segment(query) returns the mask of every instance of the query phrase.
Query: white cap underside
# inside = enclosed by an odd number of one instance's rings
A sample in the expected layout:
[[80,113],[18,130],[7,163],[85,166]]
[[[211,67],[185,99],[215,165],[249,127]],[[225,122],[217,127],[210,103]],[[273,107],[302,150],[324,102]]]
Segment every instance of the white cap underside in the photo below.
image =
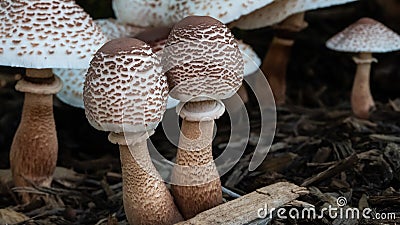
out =
[[233,21],[256,10],[269,4],[275,0],[248,0],[244,1],[234,0],[225,1],[221,0],[204,0],[200,1],[186,0],[113,0],[113,6],[114,12],[118,21],[144,27],[167,26],[172,25],[184,18],[191,15],[204,16],[210,16],[219,20],[224,23],[228,23]]
[[175,23],[188,16],[194,15],[199,16],[209,16],[214,18],[226,24],[231,22],[239,18],[265,6],[272,3],[275,0],[249,0],[245,1],[239,0],[203,0],[199,1],[187,0],[177,0],[179,1],[174,1],[176,5],[176,12],[172,16]]
[[242,17],[238,21],[233,22],[233,26],[243,29],[256,29],[276,24],[282,21],[289,16],[297,13],[304,12],[310,10],[321,8],[353,2],[358,0],[276,0],[270,4],[251,13]]

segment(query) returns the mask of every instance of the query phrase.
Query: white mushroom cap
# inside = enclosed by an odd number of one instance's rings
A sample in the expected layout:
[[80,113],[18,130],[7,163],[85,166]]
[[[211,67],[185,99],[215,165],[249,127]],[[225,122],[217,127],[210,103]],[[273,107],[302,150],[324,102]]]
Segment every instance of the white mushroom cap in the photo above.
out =
[[105,131],[118,132],[137,132],[154,129],[160,121],[164,113],[168,92],[166,77],[161,74],[161,69],[158,59],[147,44],[139,40],[130,38],[122,38],[112,40],[99,49],[90,63],[84,86],[83,96],[86,116],[91,125],[97,129]]
[[400,36],[382,24],[372,19],[368,18],[362,18],[342,31],[337,34],[331,38],[326,42],[326,46],[331,49],[338,51],[349,52],[367,52],[376,53],[389,52],[393,51],[400,50]]
[[172,21],[177,22],[184,18],[188,16],[209,16],[214,18],[226,24],[240,18],[241,16],[246,15],[275,1],[275,0],[214,0],[200,0],[196,1],[190,0],[180,0],[175,2],[175,12],[171,14],[172,18]]
[[170,34],[166,45],[163,51],[163,55],[162,60],[163,68],[168,78],[171,96],[183,102],[222,99],[230,98],[242,84],[244,68],[242,56],[238,47],[237,42],[226,26],[217,20],[210,17],[189,16],[177,23],[172,30]]
[[106,37],[111,40],[114,39],[124,37],[132,37],[141,32],[145,29],[144,28],[127,24],[124,24],[119,22],[114,19],[110,18],[106,18],[108,19],[98,19],[94,21],[101,29],[101,30]]
[[93,22],[89,15],[72,0],[32,0],[26,1],[2,0],[0,4],[0,65],[16,66],[28,68],[87,68],[92,54],[106,41],[106,37],[102,34],[100,30]]
[[304,12],[310,10],[343,4],[358,0],[276,0],[270,4],[251,13],[247,15],[243,16],[238,20],[232,23],[232,27],[233,26],[243,29],[256,29],[273,25],[278,23],[284,20],[289,16],[297,13]]
[[74,107],[84,108],[83,99],[83,89],[85,77],[87,69],[52,69],[53,73],[62,79],[63,83],[63,87],[60,92],[55,95],[63,102]]
[[172,23],[169,21],[171,11],[170,4],[176,1],[164,0],[113,0],[112,5],[115,14],[118,21],[122,23],[126,23],[138,26],[147,27],[168,25]]

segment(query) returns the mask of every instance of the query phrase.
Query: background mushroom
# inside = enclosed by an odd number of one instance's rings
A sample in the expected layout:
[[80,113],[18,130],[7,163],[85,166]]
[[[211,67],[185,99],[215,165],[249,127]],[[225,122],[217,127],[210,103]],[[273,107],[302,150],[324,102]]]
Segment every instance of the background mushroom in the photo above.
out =
[[366,119],[369,117],[370,110],[375,106],[370,89],[370,77],[371,63],[378,61],[372,57],[372,53],[381,53],[395,51],[400,49],[400,36],[382,24],[370,18],[362,18],[334,36],[326,42],[328,48],[338,51],[359,53],[358,57],[353,57],[353,59],[357,65],[357,69],[352,89],[351,100],[352,110],[355,116]]
[[171,96],[181,101],[180,106],[177,111],[182,118],[181,133],[176,160],[176,165],[172,173],[172,191],[178,206],[185,218],[190,218],[198,213],[222,203],[221,183],[213,159],[211,145],[214,124],[214,120],[221,116],[225,109],[223,103],[219,100],[231,97],[240,86],[243,78],[243,59],[237,44],[233,36],[225,25],[210,17],[189,16],[176,24],[170,34],[162,56],[163,69],[168,77]]
[[[11,147],[10,162],[14,181],[16,186],[28,186],[32,185],[43,186],[50,186],[57,159],[58,146],[52,108],[52,95],[59,91],[62,85],[60,79],[52,74],[51,68],[86,68],[89,62],[90,53],[94,53],[106,39],[91,19],[74,1],[62,0],[43,0],[21,1],[3,0],[0,5],[0,39],[2,43],[0,50],[0,64],[10,66],[27,68],[25,76],[16,84],[16,89],[25,93],[25,97],[21,120]],[[29,200],[29,194],[23,193],[22,197],[25,202]]]
[[256,29],[269,26],[274,25],[275,35],[271,43],[268,51],[263,61],[261,68],[269,83],[274,94],[274,97],[277,105],[285,104],[286,94],[286,70],[291,54],[291,47],[293,46],[296,34],[307,27],[307,24],[304,19],[304,12],[309,10],[337,5],[355,1],[357,0],[276,0],[270,4],[244,16],[233,22],[230,26],[247,30],[252,29]]
[[[57,97],[63,102],[72,106],[84,109],[83,98],[83,88],[87,69],[68,69],[56,68],[58,69],[53,69],[53,73],[61,78],[63,82],[64,86],[58,94],[57,92]],[[98,25],[105,36],[110,40],[118,38],[135,36],[139,33],[143,33],[145,29],[135,26],[126,24],[122,24],[115,20],[111,18],[107,19],[98,19],[93,21]],[[168,96],[167,109],[174,108],[178,103],[178,101]],[[158,51],[160,47],[152,46],[153,51]]]
[[83,92],[86,116],[90,124],[97,129],[110,132],[109,139],[112,143],[119,144],[122,167],[124,209],[128,220],[130,224],[173,224],[183,219],[173,201],[172,197],[153,164],[148,151],[146,140],[151,135],[163,116],[168,92],[166,77],[162,75],[158,59],[147,44],[136,39],[126,38],[112,40],[99,49],[92,60],[86,78]]

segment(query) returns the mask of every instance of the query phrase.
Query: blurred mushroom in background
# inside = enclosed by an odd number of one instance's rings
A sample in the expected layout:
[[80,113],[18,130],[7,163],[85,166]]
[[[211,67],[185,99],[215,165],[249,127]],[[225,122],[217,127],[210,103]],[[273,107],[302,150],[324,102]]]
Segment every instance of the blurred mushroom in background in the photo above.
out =
[[370,111],[374,109],[375,104],[370,89],[370,77],[371,63],[378,61],[372,57],[372,53],[382,53],[400,50],[400,36],[382,24],[370,18],[362,18],[331,38],[326,43],[327,47],[333,50],[345,52],[350,52],[359,53],[358,57],[353,57],[353,59],[357,65],[357,69],[352,89],[351,100],[352,110],[355,116],[365,119],[369,119]]
[[[297,34],[308,26],[306,21],[304,19],[305,11],[321,8],[348,3],[357,0],[276,0],[268,5],[240,18],[236,21],[232,22],[231,26],[246,30],[262,28],[262,27],[273,26],[275,34],[268,51],[263,61],[261,68],[268,81],[273,93],[277,105],[281,105],[285,103],[286,99],[286,71],[288,63],[290,59],[291,49],[294,43]],[[260,88],[264,87],[256,87]]]

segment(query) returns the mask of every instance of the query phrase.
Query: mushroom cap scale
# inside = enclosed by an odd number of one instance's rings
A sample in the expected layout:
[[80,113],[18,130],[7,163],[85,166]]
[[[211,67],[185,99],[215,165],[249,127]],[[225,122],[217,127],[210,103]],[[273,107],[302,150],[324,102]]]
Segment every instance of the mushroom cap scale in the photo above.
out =
[[83,95],[86,116],[91,125],[99,130],[115,132],[139,132],[154,129],[161,120],[165,109],[168,91],[166,77],[161,74],[161,69],[158,58],[154,54],[149,46],[143,42],[136,39],[128,38],[121,38],[112,40],[99,49],[92,60],[85,79]]
[[102,34],[100,30],[93,22],[89,15],[72,0],[32,0],[28,1],[16,0],[3,0],[0,4],[0,40],[2,44],[0,47],[0,65],[15,66],[29,68],[87,68],[92,54],[106,41],[106,37]]
[[326,44],[327,47],[333,50],[347,52],[362,52],[381,53],[395,51],[400,49],[400,36],[382,24],[372,19],[368,18],[361,18],[356,22],[334,36],[327,41]]
[[234,21],[232,25],[241,29],[247,29],[247,30],[260,28],[277,24],[285,19],[289,16],[297,13],[304,12],[310,10],[343,4],[358,0],[276,0],[262,8],[258,9],[253,12],[243,16],[236,21]]
[[163,68],[168,78],[168,82],[170,89],[170,96],[184,102],[189,101],[200,101],[210,99],[225,99],[230,97],[235,93],[242,83],[244,70],[243,59],[236,40],[225,25],[218,21],[210,17],[189,16],[184,19],[175,25],[170,34],[162,55],[162,62]]

